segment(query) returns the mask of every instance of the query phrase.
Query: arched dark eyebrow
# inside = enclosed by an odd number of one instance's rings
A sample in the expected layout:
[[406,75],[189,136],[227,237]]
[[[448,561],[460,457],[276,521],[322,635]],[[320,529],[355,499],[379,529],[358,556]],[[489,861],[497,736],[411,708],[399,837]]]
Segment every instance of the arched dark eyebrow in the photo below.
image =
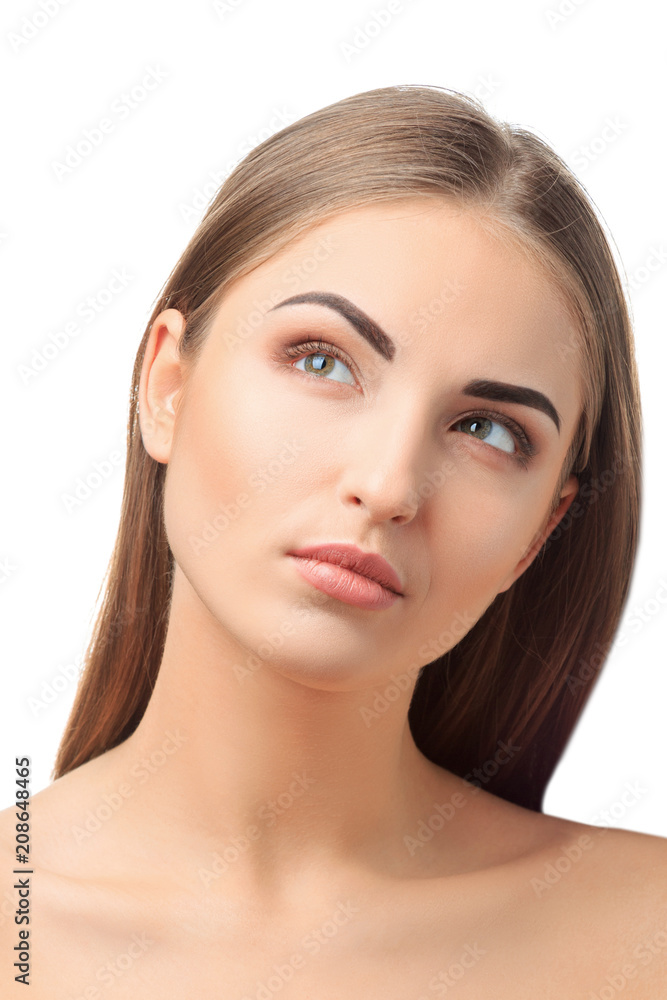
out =
[[381,327],[345,297],[337,294],[324,292],[306,292],[291,297],[277,304],[273,309],[292,304],[313,303],[326,306],[339,312],[371,345],[380,354],[388,361],[392,361],[396,350],[395,345]]
[[[345,297],[334,293],[322,292],[305,292],[288,298],[274,306],[271,311],[286,305],[312,303],[325,306],[335,310],[344,317],[365,340],[387,361],[393,361],[396,349],[395,344],[377,323]],[[463,386],[462,393],[469,396],[493,401],[513,403],[539,410],[547,415],[554,423],[560,434],[561,420],[558,412],[549,398],[539,391],[531,388],[485,379],[474,379]]]

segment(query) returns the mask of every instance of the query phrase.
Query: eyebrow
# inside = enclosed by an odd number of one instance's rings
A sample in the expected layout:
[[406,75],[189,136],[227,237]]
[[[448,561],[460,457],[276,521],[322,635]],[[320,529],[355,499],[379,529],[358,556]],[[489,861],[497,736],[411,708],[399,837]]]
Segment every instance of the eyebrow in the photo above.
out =
[[[305,292],[288,298],[275,305],[270,311],[289,305],[311,303],[325,306],[336,311],[344,317],[367,342],[387,361],[393,361],[396,349],[395,344],[377,323],[345,297],[335,293],[321,292]],[[532,388],[486,379],[477,378],[470,381],[463,386],[463,394],[474,397],[493,401],[513,403],[539,410],[548,416],[554,423],[559,433],[561,429],[560,415],[549,398],[539,391]]]

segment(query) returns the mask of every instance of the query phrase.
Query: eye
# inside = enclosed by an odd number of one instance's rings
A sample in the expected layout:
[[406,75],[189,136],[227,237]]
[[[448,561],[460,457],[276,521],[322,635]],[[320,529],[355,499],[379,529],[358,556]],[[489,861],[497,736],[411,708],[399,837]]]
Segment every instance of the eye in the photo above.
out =
[[478,413],[465,417],[454,425],[455,429],[461,427],[470,429],[473,436],[498,450],[502,451],[525,467],[535,450],[524,428],[515,421],[505,415],[492,413]]
[[[354,385],[356,381],[348,365],[346,357],[336,346],[322,341],[310,341],[293,345],[289,345],[284,348],[284,357],[295,357],[299,359],[293,364],[295,368],[303,362],[304,367],[299,369],[310,375],[323,379],[327,376],[334,376],[325,380],[342,382],[346,384]],[[340,367],[346,370],[349,377],[345,377],[345,372],[339,372]]]

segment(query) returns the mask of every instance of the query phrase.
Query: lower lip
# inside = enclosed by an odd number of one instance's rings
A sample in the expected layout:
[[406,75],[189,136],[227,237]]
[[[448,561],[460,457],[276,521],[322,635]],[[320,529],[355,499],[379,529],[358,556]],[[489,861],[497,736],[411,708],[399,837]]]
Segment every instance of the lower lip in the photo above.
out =
[[401,595],[389,590],[378,583],[352,570],[333,564],[315,559],[291,556],[299,573],[317,589],[345,603],[371,610],[380,610],[390,607]]

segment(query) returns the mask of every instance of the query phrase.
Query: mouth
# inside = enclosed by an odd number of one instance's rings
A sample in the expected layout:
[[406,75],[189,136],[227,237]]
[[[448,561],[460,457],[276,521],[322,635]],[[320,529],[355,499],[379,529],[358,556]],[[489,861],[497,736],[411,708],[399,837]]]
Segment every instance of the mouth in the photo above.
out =
[[369,609],[381,609],[391,606],[398,598],[403,596],[401,581],[392,566],[380,554],[364,552],[356,546],[342,543],[330,543],[293,550],[285,553],[293,558],[300,574],[318,589],[346,603]]

